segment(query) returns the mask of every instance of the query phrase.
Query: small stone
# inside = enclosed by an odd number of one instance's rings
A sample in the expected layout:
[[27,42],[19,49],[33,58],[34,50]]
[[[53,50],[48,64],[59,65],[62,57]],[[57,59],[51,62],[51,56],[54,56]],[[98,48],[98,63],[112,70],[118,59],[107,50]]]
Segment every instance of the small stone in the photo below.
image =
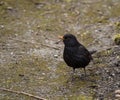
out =
[[23,77],[25,75],[23,74],[19,74],[20,77]]
[[120,58],[120,56],[115,57],[118,59]]
[[36,7],[36,8],[40,9],[44,6],[46,5],[43,3],[35,3]]
[[116,45],[120,45],[120,34],[116,34],[114,37],[114,41]]
[[59,58],[58,57],[57,53],[56,55],[54,55],[55,58]]
[[42,73],[42,75],[45,75],[45,73]]
[[18,36],[18,34],[15,34],[15,36]]
[[68,14],[66,13],[63,14],[65,15],[63,16],[68,17]]
[[12,10],[14,9],[10,6],[6,8],[8,9],[6,10]]
[[109,70],[106,70],[107,73],[109,73]]
[[115,90],[116,95],[117,94],[120,94],[120,90]]
[[13,55],[13,52],[11,52],[11,55]]
[[4,25],[0,25],[1,28],[4,28]]
[[115,74],[113,73],[110,75],[115,76]]
[[40,25],[38,25],[37,28],[40,29]]
[[0,6],[1,6],[5,3],[3,1],[0,1]]
[[115,96],[116,98],[120,98],[120,94],[116,94]]

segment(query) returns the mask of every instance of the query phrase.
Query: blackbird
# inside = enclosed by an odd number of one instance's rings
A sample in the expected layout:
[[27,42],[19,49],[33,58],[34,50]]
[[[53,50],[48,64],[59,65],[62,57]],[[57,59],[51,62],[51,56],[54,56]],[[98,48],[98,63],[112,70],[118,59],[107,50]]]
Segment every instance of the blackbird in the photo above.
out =
[[63,57],[64,60],[68,66],[73,68],[73,72],[75,72],[75,69],[78,68],[84,68],[85,75],[86,75],[86,71],[85,68],[90,62],[93,58],[92,58],[91,54],[95,53],[93,52],[95,51],[90,52],[80,43],[78,41],[74,35],[70,34],[66,34],[63,36],[58,37],[61,39],[62,39],[65,46],[64,48]]

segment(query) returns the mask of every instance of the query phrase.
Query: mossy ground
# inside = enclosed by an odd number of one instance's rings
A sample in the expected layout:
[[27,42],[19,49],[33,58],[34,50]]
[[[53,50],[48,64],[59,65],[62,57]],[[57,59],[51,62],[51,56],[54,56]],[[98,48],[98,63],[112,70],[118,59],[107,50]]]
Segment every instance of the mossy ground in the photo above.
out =
[[[118,73],[120,70],[117,66],[119,61],[119,48],[114,50],[113,46],[114,42],[112,39],[115,34],[119,33],[120,11],[120,0],[113,1],[115,0],[55,0],[1,0],[0,3],[0,55],[1,53],[0,62],[0,88],[6,88],[18,91],[22,91],[43,97],[52,100],[92,100],[96,98],[101,99],[101,94],[104,99],[114,98],[114,90],[119,87],[119,82]],[[75,74],[73,75],[71,68],[67,67],[62,58],[63,47],[63,43],[55,44],[58,40],[57,36],[64,34],[68,32],[77,36],[78,40],[83,44],[90,50],[95,49],[99,52],[93,56],[95,62],[90,64],[87,68],[87,78],[84,78],[84,71],[81,69],[77,69]],[[0,96],[1,100],[33,100],[33,98],[24,95],[20,95],[0,90]],[[113,49],[106,50],[106,48],[111,48]],[[55,47],[59,49],[51,48]]]

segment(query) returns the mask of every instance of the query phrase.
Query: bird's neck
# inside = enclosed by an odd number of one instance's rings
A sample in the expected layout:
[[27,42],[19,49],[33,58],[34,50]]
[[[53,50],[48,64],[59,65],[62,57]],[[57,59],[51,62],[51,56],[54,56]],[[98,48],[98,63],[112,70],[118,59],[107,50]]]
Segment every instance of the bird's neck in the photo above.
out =
[[72,47],[77,47],[81,44],[78,42],[74,43],[73,41],[72,43],[70,43],[64,46],[67,48]]

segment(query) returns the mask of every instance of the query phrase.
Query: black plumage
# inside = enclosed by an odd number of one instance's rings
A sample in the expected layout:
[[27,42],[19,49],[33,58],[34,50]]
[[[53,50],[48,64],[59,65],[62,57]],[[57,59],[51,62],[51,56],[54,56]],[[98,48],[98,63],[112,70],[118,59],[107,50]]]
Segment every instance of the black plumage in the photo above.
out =
[[65,47],[64,46],[63,58],[67,65],[73,68],[73,70],[74,72],[76,68],[84,68],[85,73],[86,75],[86,71],[85,68],[89,63],[92,59],[91,53],[80,43],[78,41],[74,35],[70,34],[66,34],[62,37],[61,37],[63,40]]

